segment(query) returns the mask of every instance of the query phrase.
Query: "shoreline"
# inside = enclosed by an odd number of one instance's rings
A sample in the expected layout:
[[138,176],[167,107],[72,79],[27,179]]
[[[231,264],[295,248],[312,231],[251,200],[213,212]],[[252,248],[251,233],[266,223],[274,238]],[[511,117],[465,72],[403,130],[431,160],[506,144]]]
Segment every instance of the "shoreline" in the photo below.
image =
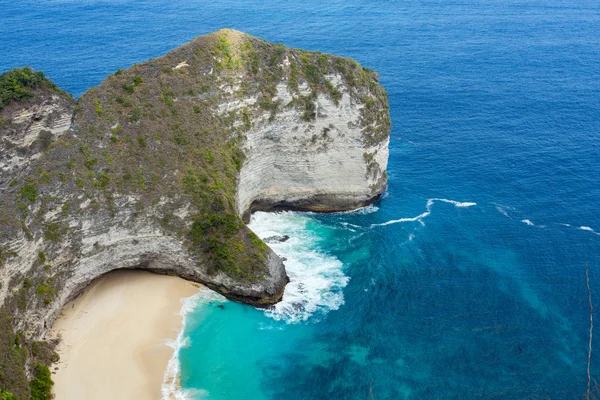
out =
[[178,379],[168,375],[175,351],[183,329],[185,300],[199,292],[201,286],[173,276],[159,275],[144,271],[124,270],[109,273],[99,279],[87,288],[81,296],[65,305],[50,331],[52,337],[62,337],[61,341],[56,350],[60,356],[60,360],[51,366],[52,378],[55,382],[53,393],[58,400],[92,399],[161,399],[164,385],[175,382],[165,382],[165,378]]

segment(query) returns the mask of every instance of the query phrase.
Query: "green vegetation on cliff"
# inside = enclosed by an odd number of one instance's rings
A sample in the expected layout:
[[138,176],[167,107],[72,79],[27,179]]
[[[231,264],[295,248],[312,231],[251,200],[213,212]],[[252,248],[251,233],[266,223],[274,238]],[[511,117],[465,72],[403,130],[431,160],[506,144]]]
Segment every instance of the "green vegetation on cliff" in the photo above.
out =
[[36,364],[34,368],[34,378],[30,382],[31,400],[48,400],[52,399],[51,389],[54,384],[51,378],[51,374],[48,367],[40,364]]
[[[54,343],[34,341],[27,338],[21,333],[15,333],[11,324],[14,314],[8,312],[14,305],[15,299],[11,299],[0,308],[0,400],[27,399],[44,400],[51,399],[50,389],[53,383],[47,365],[57,360],[57,354],[53,352]],[[29,382],[25,373],[27,365],[33,363],[35,366],[33,372],[34,378]]]
[[45,87],[56,92],[61,92],[57,85],[47,78],[43,72],[35,71],[28,67],[24,67],[8,71],[0,75],[0,111],[12,102],[21,102],[31,99],[34,95],[34,89],[37,87]]
[[18,400],[17,397],[13,394],[4,390],[0,389],[0,400]]
[[[385,138],[389,129],[386,94],[377,82],[377,75],[350,59],[286,48],[234,31],[225,30],[200,37],[162,57],[139,64],[110,76],[99,86],[86,92],[78,101],[74,118],[74,128],[51,146],[36,173],[19,183],[14,207],[24,219],[39,195],[59,185],[62,191],[92,202],[93,209],[116,217],[119,208],[118,199],[127,196],[135,199],[136,207],[142,210],[154,209],[164,229],[184,239],[188,247],[211,272],[222,272],[235,279],[252,280],[263,279],[265,250],[255,245],[236,211],[235,199],[236,179],[244,159],[241,147],[245,133],[266,114],[265,124],[284,109],[295,108],[303,120],[310,121],[316,118],[316,100],[319,95],[329,96],[337,104],[343,93],[329,81],[332,76],[342,77],[353,95],[365,102],[361,123],[365,128],[365,143],[377,143]],[[62,201],[58,198],[49,200],[27,224],[28,230],[43,229],[46,240],[57,243],[68,230],[69,212],[65,212],[61,221],[44,222],[41,213]],[[288,85],[294,98],[289,104],[282,104],[277,95],[277,84]],[[176,218],[177,210],[192,206],[186,218]],[[246,105],[233,107],[238,102]]]

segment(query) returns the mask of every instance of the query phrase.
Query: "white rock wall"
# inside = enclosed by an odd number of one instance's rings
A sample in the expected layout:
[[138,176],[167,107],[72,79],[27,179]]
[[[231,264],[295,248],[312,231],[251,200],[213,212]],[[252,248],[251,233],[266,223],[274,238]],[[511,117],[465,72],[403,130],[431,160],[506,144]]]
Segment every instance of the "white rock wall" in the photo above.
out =
[[[0,129],[0,178],[10,175],[14,176],[33,160],[38,159],[43,149],[30,147],[40,136],[41,132],[49,132],[53,141],[70,127],[74,101],[52,93],[41,103],[30,104],[22,106],[18,103],[9,106],[10,110],[6,110],[1,114],[4,116],[2,124],[6,125]],[[6,118],[12,114],[12,118]]]
[[[365,147],[360,125],[360,109],[364,106],[347,92],[343,92],[343,97],[337,106],[329,96],[320,94],[317,99],[317,119],[313,122],[302,121],[300,112],[292,107],[283,107],[284,111],[278,111],[274,122],[255,121],[252,129],[246,133],[247,139],[245,145],[246,159],[240,174],[237,196],[238,212],[242,215],[246,214],[254,202],[263,204],[295,206],[301,208],[326,211],[330,209],[351,209],[363,205],[383,191],[386,185],[380,179],[387,166],[389,139],[372,147]],[[279,83],[277,97],[283,105],[288,104],[292,98],[285,83]],[[373,173],[368,173],[364,153],[373,154],[378,167],[373,167]],[[332,83],[341,80],[332,78]]]

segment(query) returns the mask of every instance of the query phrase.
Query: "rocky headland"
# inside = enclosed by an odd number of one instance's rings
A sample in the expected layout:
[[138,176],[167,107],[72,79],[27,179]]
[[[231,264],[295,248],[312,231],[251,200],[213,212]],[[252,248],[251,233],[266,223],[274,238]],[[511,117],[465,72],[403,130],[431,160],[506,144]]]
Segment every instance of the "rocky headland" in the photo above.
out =
[[282,260],[244,224],[254,210],[290,209],[323,212],[349,210],[371,203],[385,190],[390,124],[387,96],[376,73],[350,59],[287,48],[230,29],[199,37],[161,57],[116,72],[76,101],[40,73],[25,68],[7,72],[0,77],[0,352],[0,397],[26,399],[45,390],[47,366],[54,357],[53,344],[43,339],[62,307],[100,276],[117,269],[140,269],[179,276],[205,285],[234,300],[265,307],[280,300],[288,280]]

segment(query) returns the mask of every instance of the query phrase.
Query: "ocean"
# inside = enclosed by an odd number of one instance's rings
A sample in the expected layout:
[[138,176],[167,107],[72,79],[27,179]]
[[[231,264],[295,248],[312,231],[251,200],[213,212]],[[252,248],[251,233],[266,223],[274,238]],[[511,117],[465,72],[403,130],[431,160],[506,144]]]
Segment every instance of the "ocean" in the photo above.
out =
[[[18,2],[0,0],[0,72],[27,64],[43,72],[77,97],[114,71],[159,56],[197,36],[227,27],[291,46],[351,57],[377,72],[389,94],[392,122],[388,190],[377,203],[360,211],[324,215],[305,213],[255,213],[249,226],[261,237],[286,233],[291,239],[272,248],[285,258],[291,280],[282,303],[267,311],[231,302],[207,290],[185,302],[186,321],[170,371],[180,370],[181,386],[173,395],[195,399],[328,399],[577,399],[586,394],[589,316],[585,271],[588,262],[593,306],[600,311],[600,7],[598,1],[520,0],[416,0],[394,1],[358,0],[240,1],[25,0]],[[600,381],[600,341],[592,352],[590,375]]]

